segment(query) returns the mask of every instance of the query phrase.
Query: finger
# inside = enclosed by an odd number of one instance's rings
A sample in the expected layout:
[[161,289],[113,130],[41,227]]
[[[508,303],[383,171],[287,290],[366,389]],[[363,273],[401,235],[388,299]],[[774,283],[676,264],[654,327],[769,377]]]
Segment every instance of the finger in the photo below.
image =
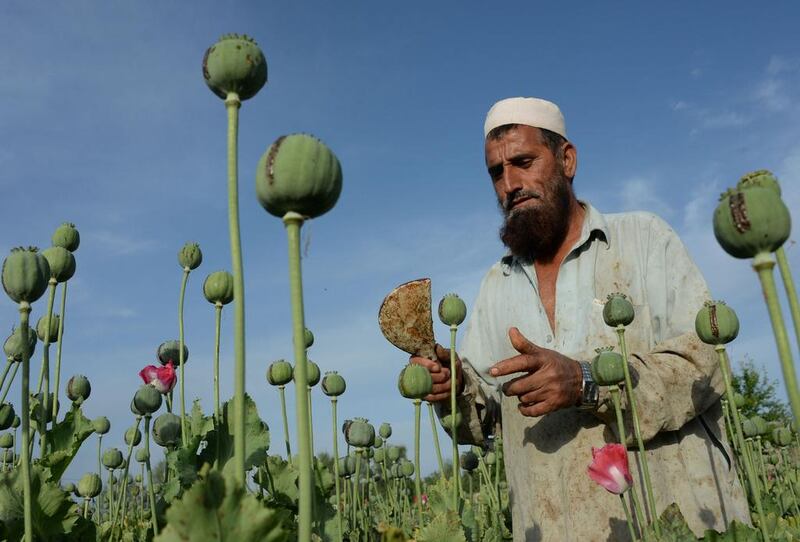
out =
[[446,394],[449,398],[450,390],[450,380],[446,381],[446,382],[432,386],[431,390],[431,394]]
[[530,405],[521,403],[518,405],[518,409],[521,414],[528,417],[538,417],[549,413],[555,410],[547,401],[543,401]]
[[439,362],[444,363],[449,363],[450,359],[450,350],[441,346],[437,343],[435,346],[435,354]]
[[535,354],[539,348],[537,345],[530,341],[521,333],[517,327],[511,327],[509,330],[509,338],[513,347],[522,354]]
[[409,362],[412,363],[424,366],[428,369],[431,374],[440,372],[441,368],[441,364],[435,360],[431,360],[427,358],[418,356],[411,356]]
[[448,391],[448,393],[431,393],[423,399],[431,403],[435,403],[444,401],[449,400],[450,396]]
[[444,370],[436,373],[431,373],[432,381],[434,385],[447,382],[449,381],[449,372],[445,374]]
[[540,388],[541,384],[537,382],[537,379],[534,379],[532,374],[525,374],[511,380],[503,385],[503,393],[507,396],[520,396]]
[[501,361],[492,366],[490,370],[490,374],[495,377],[502,376],[519,372],[529,372],[537,370],[540,366],[538,358],[532,355],[527,355],[521,354]]
[[542,388],[535,388],[528,392],[518,396],[519,402],[524,405],[531,405],[539,403],[544,402],[547,395],[547,391]]

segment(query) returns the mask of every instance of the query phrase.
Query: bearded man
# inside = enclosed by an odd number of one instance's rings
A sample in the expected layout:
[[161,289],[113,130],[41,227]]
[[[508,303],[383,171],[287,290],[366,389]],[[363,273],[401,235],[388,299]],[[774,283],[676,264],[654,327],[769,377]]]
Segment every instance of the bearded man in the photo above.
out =
[[[509,98],[492,106],[484,126],[486,166],[505,219],[499,236],[510,251],[493,266],[484,278],[461,345],[457,370],[458,407],[463,417],[457,437],[460,443],[486,445],[501,427],[515,541],[582,541],[629,540],[629,534],[620,500],[589,479],[587,471],[592,449],[617,440],[614,412],[605,392],[592,382],[589,363],[595,348],[618,344],[615,331],[603,323],[602,310],[609,293],[625,293],[635,307],[635,318],[626,333],[634,390],[658,512],[676,501],[696,535],[708,529],[724,530],[733,519],[749,523],[748,509],[725,439],[719,399],[724,386],[714,350],[700,342],[694,332],[695,315],[709,297],[705,282],[675,232],[660,218],[645,212],[603,214],[574,195],[573,181],[577,168],[577,148],[567,139],[563,115],[554,103],[535,98]],[[427,400],[434,402],[440,415],[448,414],[450,381],[449,351],[437,345],[438,362],[413,356],[411,361],[429,367],[435,385]],[[631,445],[629,456],[638,492],[645,498],[637,450]],[[633,429],[627,427],[629,447]]]

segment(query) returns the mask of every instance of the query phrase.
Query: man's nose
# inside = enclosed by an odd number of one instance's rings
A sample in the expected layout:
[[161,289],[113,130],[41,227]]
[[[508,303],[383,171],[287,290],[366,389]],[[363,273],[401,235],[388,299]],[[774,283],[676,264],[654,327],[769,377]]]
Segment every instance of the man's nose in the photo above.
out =
[[507,196],[519,190],[523,187],[521,177],[516,168],[510,167],[504,167],[502,178],[500,181],[501,186],[503,190],[504,195]]

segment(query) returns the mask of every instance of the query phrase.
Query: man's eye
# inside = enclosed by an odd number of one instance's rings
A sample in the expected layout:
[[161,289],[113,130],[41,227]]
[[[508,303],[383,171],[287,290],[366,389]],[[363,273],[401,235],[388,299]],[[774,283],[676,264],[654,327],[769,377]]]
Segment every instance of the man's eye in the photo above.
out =
[[494,167],[488,169],[488,174],[489,172],[490,177],[493,181],[497,181],[502,175],[503,169],[502,167]]

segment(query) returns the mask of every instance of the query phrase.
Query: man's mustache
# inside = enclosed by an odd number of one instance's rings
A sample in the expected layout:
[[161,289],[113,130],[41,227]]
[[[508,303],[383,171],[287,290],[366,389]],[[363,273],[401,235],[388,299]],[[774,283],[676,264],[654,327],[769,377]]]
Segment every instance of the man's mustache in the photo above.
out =
[[511,211],[512,207],[522,199],[541,199],[541,194],[533,191],[527,190],[520,190],[515,192],[510,193],[505,199],[503,206],[503,210],[507,213]]

